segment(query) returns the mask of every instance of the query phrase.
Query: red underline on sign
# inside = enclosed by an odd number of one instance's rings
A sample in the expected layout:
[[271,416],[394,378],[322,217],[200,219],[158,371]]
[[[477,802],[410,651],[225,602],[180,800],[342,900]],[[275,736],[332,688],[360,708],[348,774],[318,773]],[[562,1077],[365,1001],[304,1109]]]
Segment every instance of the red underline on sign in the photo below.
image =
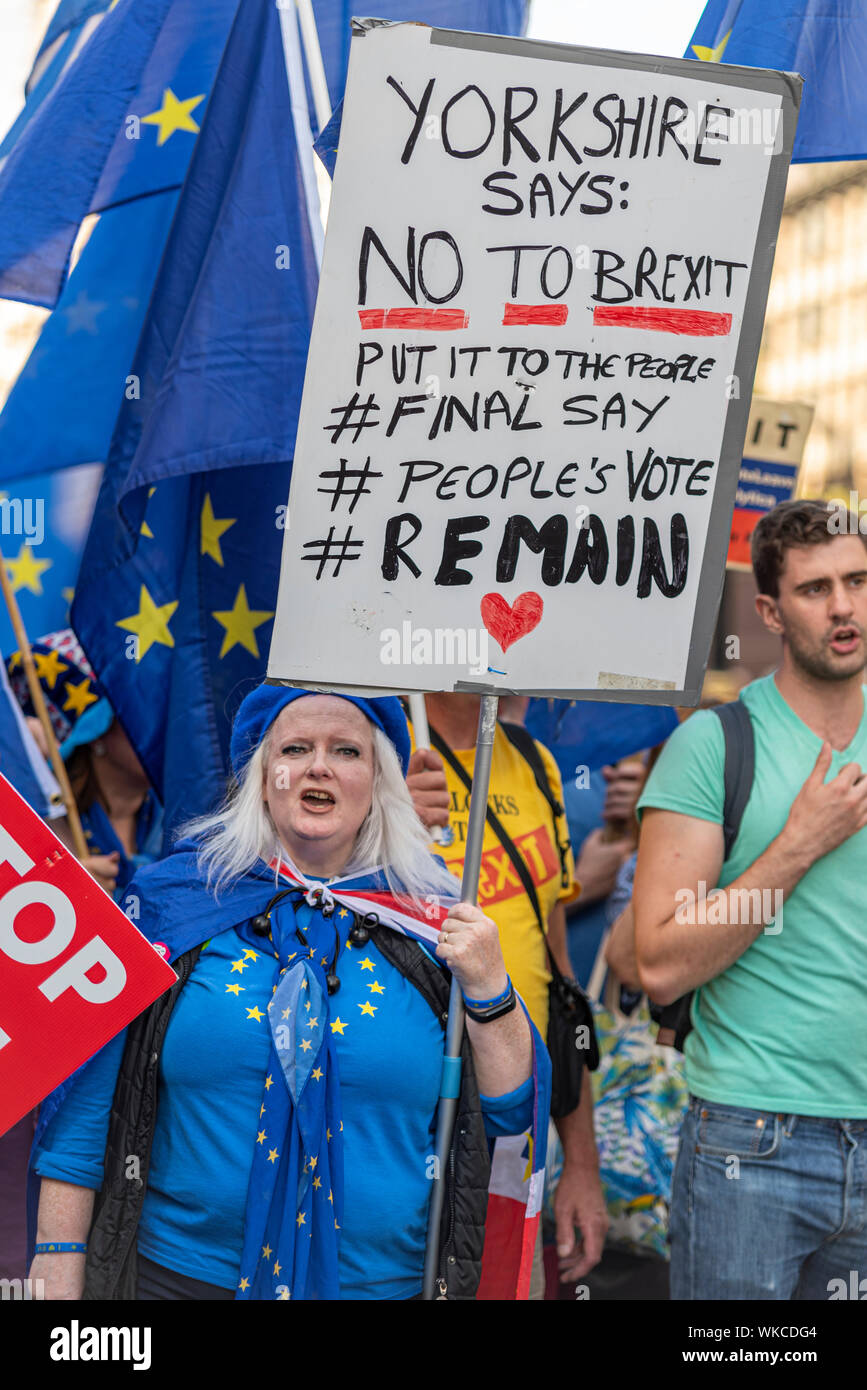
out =
[[464,311],[459,309],[401,308],[358,310],[361,329],[420,329],[440,331],[452,331],[467,328],[470,316]]
[[727,336],[731,329],[732,315],[707,311],[665,308],[650,306],[595,306],[593,319],[595,325],[639,328],[682,335],[703,336]]
[[556,326],[566,323],[568,315],[568,306],[564,304],[550,304],[534,305],[506,303],[502,322],[503,326],[552,325]]

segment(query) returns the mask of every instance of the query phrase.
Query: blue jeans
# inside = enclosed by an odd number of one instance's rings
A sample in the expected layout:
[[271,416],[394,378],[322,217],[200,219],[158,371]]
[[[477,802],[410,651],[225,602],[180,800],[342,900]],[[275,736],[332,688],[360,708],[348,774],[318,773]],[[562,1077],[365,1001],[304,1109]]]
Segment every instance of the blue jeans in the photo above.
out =
[[672,1189],[671,1230],[671,1298],[679,1300],[826,1300],[835,1297],[867,1297],[867,1119],[845,1120],[778,1114],[692,1098],[684,1118]]

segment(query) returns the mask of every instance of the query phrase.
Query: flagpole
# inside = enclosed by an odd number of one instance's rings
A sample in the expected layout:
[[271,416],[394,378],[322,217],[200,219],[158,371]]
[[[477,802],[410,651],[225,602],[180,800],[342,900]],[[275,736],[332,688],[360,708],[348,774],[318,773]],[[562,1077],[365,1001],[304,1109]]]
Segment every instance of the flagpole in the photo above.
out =
[[36,671],[29,640],[6,568],[4,557],[0,550],[0,586],[19,649],[31,699],[46,738],[49,760],[62,793],[76,856],[81,859],[90,854],[82,828],[77,806],[50,719]]
[[318,125],[321,132],[327,124],[332,114],[326,76],[322,56],[317,27],[311,0],[296,0],[298,16]]
[[[431,746],[428,721],[424,696],[421,692],[408,692],[408,701],[411,721],[413,726],[414,741],[417,750],[429,750]],[[435,826],[430,828],[430,834],[432,842],[443,845],[443,827]]]
[[313,160],[313,140],[306,97],[303,68],[294,0],[275,0],[279,16],[281,35],[296,145],[307,207],[309,227],[318,270],[320,270],[324,243],[324,234],[321,217],[321,206]]
[[[430,1301],[435,1298],[446,1170],[458,1108],[461,1066],[460,1056],[464,1027],[464,1007],[460,985],[453,975],[451,985],[435,1143],[436,1162],[434,1168],[424,1270],[423,1299]],[[469,808],[466,847],[462,877],[461,902],[477,905],[478,887],[499,696],[483,695],[481,699]]]

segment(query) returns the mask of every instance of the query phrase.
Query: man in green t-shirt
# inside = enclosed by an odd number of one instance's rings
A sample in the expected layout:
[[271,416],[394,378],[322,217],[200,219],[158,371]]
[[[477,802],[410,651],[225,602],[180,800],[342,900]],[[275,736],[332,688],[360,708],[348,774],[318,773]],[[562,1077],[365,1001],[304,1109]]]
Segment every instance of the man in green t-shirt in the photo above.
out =
[[854,516],[820,501],[782,503],[759,522],[751,542],[758,614],[783,645],[780,667],[741,691],[755,734],[755,769],[751,793],[729,858],[723,858],[724,738],[720,721],[710,709],[693,715],[671,737],[640,798],[641,836],[634,891],[636,950],[642,985],[662,1005],[695,990],[685,1054],[690,1097],[673,1183],[671,1288],[674,1299],[822,1299],[851,1297],[851,1270],[867,1277],[867,775],[867,716],[862,682],[867,651],[867,543]]

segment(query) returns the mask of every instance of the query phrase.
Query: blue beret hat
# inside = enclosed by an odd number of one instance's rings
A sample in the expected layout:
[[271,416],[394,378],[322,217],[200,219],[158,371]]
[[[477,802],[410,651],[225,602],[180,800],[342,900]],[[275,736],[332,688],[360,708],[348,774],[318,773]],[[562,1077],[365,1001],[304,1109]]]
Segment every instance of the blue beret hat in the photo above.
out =
[[[230,745],[230,761],[236,777],[240,777],[249,759],[270,726],[285,706],[301,697],[324,693],[263,682],[245,697],[238,709],[233,724]],[[397,753],[404,776],[407,771],[411,749],[407,720],[400,702],[396,697],[364,698],[335,691],[331,693],[357,706],[373,724],[382,730],[392,743]]]

